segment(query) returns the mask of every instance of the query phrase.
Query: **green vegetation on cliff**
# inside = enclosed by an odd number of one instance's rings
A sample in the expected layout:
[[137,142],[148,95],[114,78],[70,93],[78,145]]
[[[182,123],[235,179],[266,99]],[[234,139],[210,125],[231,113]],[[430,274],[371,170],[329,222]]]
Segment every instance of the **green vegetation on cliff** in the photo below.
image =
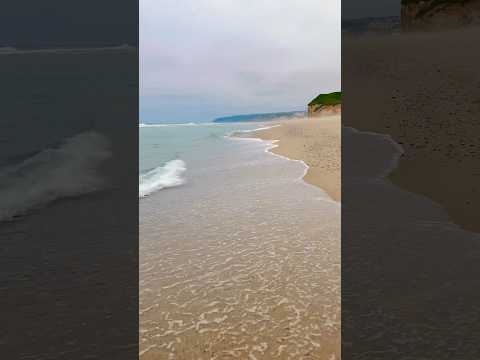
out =
[[309,106],[316,105],[326,105],[324,106],[332,105],[336,105],[341,104],[341,92],[331,92],[333,93],[321,94],[319,95],[308,104]]

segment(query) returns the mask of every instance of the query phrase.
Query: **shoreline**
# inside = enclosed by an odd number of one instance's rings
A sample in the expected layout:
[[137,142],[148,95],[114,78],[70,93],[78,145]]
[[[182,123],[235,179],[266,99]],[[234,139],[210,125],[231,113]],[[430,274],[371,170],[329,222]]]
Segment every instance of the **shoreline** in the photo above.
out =
[[[473,57],[464,55],[472,39],[476,39],[480,31],[476,28],[436,33],[403,34],[397,37],[366,36],[358,38],[345,38],[345,81],[344,88],[357,95],[349,101],[349,110],[352,115],[344,118],[344,125],[364,132],[369,131],[390,136],[392,140],[404,149],[397,166],[388,176],[389,181],[404,190],[427,197],[444,208],[453,222],[466,230],[479,233],[480,229],[477,215],[480,208],[480,196],[478,158],[480,148],[478,118],[479,103],[474,96],[479,90],[475,75],[478,65]],[[431,56],[439,46],[451,49],[437,56]],[[401,59],[394,62],[385,60],[385,54],[390,54],[388,59]],[[364,106],[374,99],[376,106]],[[459,58],[462,58],[462,68],[458,67]]]
[[235,138],[254,139],[270,142],[270,146],[265,150],[272,154],[289,160],[302,162],[305,167],[305,171],[301,179],[307,183],[321,189],[335,202],[341,202],[341,153],[340,149],[341,141],[341,115],[328,115],[319,117],[304,118],[275,122],[272,126],[264,127],[246,132],[237,132],[230,135]]
[[195,359],[206,356],[220,358],[230,357],[263,359],[315,357],[329,359],[340,358],[341,310],[340,223],[341,207],[322,190],[301,180],[307,167],[291,160],[277,158],[278,141],[252,138],[250,133],[242,132],[243,138],[236,137],[230,131],[263,128],[262,133],[281,129],[285,126],[276,122],[231,126],[216,129],[199,129],[188,136],[205,141],[188,147],[179,157],[192,165],[188,171],[189,185],[170,189],[142,201],[139,208],[140,233],[139,258],[140,360],[176,357],[180,359]]

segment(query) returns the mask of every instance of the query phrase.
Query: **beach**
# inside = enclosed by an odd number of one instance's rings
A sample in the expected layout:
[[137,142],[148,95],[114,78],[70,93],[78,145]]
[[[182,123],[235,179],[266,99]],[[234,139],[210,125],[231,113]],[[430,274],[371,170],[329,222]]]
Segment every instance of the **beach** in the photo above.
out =
[[[272,126],[272,123],[237,124],[206,124],[141,127],[140,132],[141,155],[140,162],[141,176],[155,166],[159,167],[158,173],[171,180],[173,175],[160,169],[171,166],[173,159],[183,162],[183,172],[175,174],[178,181],[145,196],[140,195],[140,272],[140,359],[340,359],[340,204],[332,199],[320,188],[302,181],[306,168],[303,163],[269,153],[271,142],[228,136],[233,133]],[[171,142],[168,149],[156,145],[166,138]],[[164,161],[157,163],[162,154]]]
[[318,117],[308,117],[291,120],[284,120],[264,129],[236,135],[237,136],[258,138],[264,140],[275,141],[275,146],[269,150],[276,154],[292,159],[302,161],[309,167],[304,177],[305,181],[322,189],[335,201],[341,201],[341,115],[326,115]]
[[[131,49],[114,48],[110,50],[84,49],[73,52],[61,50],[15,51],[1,54],[2,84],[9,89],[3,96],[2,152],[0,156],[1,175],[0,234],[3,246],[1,303],[3,323],[15,326],[4,326],[0,334],[3,358],[97,358],[132,359],[138,354],[137,335],[138,311],[137,283],[138,275],[137,181],[138,157],[135,150],[137,146],[136,106],[138,77],[137,71],[138,53]],[[125,344],[116,348],[106,344]],[[28,333],[28,346],[24,345]]]
[[451,219],[457,224],[470,231],[480,231],[478,216],[480,209],[479,165],[480,143],[480,129],[478,118],[480,103],[477,96],[479,84],[477,56],[471,56],[475,51],[470,45],[480,34],[479,28],[444,32],[433,32],[393,35],[369,35],[355,38],[343,37],[344,102],[349,105],[344,108],[344,125],[363,131],[367,131],[388,135],[404,149],[397,167],[388,178],[401,188],[427,197],[446,209]]
[[479,143],[478,63],[470,45],[478,36],[478,28],[447,32],[407,33],[378,35],[372,34],[355,37],[344,36],[342,40],[342,89],[343,93],[342,164],[342,320],[342,355],[349,358],[364,359],[434,358],[438,359],[477,358],[480,329],[471,319],[477,318],[479,297],[474,292],[480,261],[478,212],[479,200]]

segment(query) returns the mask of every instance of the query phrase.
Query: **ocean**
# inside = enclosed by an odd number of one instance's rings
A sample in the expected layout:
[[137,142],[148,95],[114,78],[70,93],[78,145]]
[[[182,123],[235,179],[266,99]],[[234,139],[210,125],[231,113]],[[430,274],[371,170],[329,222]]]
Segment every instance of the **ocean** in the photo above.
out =
[[142,359],[191,359],[300,358],[309,354],[328,359],[339,358],[340,330],[340,205],[329,198],[321,189],[305,183],[302,179],[306,169],[302,162],[289,160],[266,152],[273,143],[251,139],[229,138],[227,134],[268,126],[264,124],[235,123],[231,124],[204,124],[140,126],[140,219],[140,355]]
[[[15,324],[15,331],[4,326],[0,334],[3,358],[74,358],[90,357],[122,359],[137,356],[138,318],[138,182],[138,53],[135,49],[113,48],[105,49],[14,51],[0,54],[4,92],[2,102],[0,172],[0,236],[2,243],[2,262],[0,299],[3,323]],[[119,347],[101,346],[97,344],[125,344]],[[29,336],[29,346],[25,346],[25,334]]]
[[[245,123],[231,124],[203,123],[187,123],[183,124],[140,124],[139,135],[139,196],[143,197],[165,188],[181,185],[186,181],[185,176],[190,177],[190,172],[195,171],[201,163],[210,162],[212,157],[219,156],[224,151],[223,147],[231,142],[223,138],[230,133],[257,128],[259,125]],[[187,162],[190,168],[188,173],[186,172]]]

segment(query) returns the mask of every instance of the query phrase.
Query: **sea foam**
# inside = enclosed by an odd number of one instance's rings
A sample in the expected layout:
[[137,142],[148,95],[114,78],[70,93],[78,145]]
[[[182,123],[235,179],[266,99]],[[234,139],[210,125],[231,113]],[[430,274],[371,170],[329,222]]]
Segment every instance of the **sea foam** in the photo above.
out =
[[107,184],[97,169],[101,163],[111,156],[108,140],[101,134],[94,132],[84,132],[65,140],[58,146],[45,149],[26,159],[14,165],[4,167],[0,169],[0,220],[8,220],[60,198],[76,196],[102,189]]
[[156,191],[166,188],[182,185],[186,181],[182,178],[182,174],[186,171],[186,166],[183,160],[176,159],[168,162],[165,165],[157,167],[139,176],[139,197],[144,197],[149,195]]

